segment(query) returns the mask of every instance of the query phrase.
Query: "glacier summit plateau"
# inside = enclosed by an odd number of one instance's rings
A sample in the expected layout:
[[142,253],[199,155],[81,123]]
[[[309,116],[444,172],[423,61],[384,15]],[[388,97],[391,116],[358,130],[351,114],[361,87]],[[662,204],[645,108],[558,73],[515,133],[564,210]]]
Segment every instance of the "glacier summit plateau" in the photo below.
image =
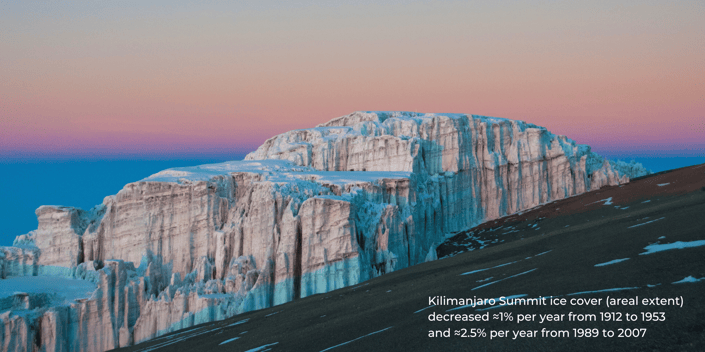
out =
[[355,112],[309,129],[293,130],[271,138],[244,160],[165,170],[128,185],[90,210],[47,205],[37,209],[38,229],[17,238],[13,247],[0,247],[0,286],[21,278],[28,288],[43,277],[83,280],[91,293],[68,297],[29,290],[22,292],[0,290],[0,348],[4,351],[73,351],[98,352],[131,345],[177,330],[356,284],[370,278],[436,258],[435,248],[450,234],[502,216],[609,185],[627,183],[633,168],[615,167],[583,145],[527,122],[463,114],[423,114],[404,112]]

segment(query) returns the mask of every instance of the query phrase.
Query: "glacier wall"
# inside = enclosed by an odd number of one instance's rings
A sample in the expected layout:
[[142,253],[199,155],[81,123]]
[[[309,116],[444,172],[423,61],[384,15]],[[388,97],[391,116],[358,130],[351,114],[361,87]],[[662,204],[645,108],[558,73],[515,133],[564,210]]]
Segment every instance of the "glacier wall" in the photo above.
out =
[[0,347],[6,351],[101,351],[131,345],[172,331],[355,284],[373,277],[435,258],[435,247],[449,234],[501,216],[608,185],[628,182],[628,177],[590,152],[590,148],[523,121],[455,114],[422,114],[398,112],[355,112],[310,129],[291,131],[271,138],[242,161],[165,170],[127,186],[89,211],[68,207],[43,206],[37,209],[38,229],[16,239],[15,246],[0,248],[0,277],[52,275],[93,281],[97,287],[90,296],[74,301],[42,300],[39,293],[18,293],[11,300],[41,303],[7,305],[0,314]]

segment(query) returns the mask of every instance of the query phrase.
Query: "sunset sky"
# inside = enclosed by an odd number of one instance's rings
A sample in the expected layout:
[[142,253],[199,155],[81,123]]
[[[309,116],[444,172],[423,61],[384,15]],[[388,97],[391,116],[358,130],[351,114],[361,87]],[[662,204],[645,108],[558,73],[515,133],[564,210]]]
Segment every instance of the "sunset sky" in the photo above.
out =
[[240,1],[225,5],[218,1],[18,1],[0,3],[0,158],[87,158],[246,153],[274,134],[297,128],[305,128],[357,110],[392,110],[478,114],[530,121],[600,150],[642,151],[702,155],[705,141],[705,1],[593,1],[584,3],[540,1],[475,2],[471,1],[357,1],[350,5],[337,1]]
[[306,128],[358,110],[389,110],[486,115],[528,121],[567,136],[610,158],[636,159],[655,171],[705,162],[705,1],[598,1],[580,2],[526,1],[229,1],[0,1],[0,180],[0,245],[9,245],[15,236],[37,228],[34,210],[42,204],[61,204],[89,208],[128,184],[165,168],[239,159],[271,136],[293,129]]

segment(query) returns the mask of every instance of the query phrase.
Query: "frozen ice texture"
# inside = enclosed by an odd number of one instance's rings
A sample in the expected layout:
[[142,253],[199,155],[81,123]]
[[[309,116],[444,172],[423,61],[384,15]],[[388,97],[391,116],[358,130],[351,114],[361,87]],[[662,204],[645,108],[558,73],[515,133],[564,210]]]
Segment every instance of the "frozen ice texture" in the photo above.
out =
[[36,306],[2,308],[0,315],[0,351],[75,351],[98,352],[134,344],[181,329],[356,284],[376,276],[437,258],[436,247],[450,234],[496,218],[605,186],[628,182],[629,178],[585,146],[530,123],[498,118],[458,114],[421,114],[405,112],[355,112],[310,129],[294,130],[271,138],[241,161],[168,169],[128,185],[89,211],[71,207],[43,206],[37,209],[38,229],[17,238],[14,247],[0,247],[0,279],[22,276],[46,276],[85,280],[97,287],[89,297],[61,306],[50,300],[36,300]]

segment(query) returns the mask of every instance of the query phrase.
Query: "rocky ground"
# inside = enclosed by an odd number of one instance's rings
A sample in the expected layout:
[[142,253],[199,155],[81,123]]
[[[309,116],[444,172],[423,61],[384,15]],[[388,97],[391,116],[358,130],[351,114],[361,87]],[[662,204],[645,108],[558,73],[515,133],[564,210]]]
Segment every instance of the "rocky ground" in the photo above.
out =
[[[627,185],[610,187],[548,204],[522,213],[486,223],[451,237],[437,249],[439,260],[415,266],[375,278],[359,285],[308,297],[263,310],[245,313],[223,321],[200,325],[121,350],[130,351],[266,351],[465,351],[566,351],[705,351],[705,216],[705,164],[633,180]],[[458,306],[430,306],[429,297],[436,296],[461,298],[548,297],[566,299],[566,305],[527,306],[505,306],[484,310],[488,305],[449,310]],[[431,313],[489,314],[489,322],[429,322]],[[608,298],[638,298],[639,305],[606,306]],[[643,305],[661,302],[661,298],[679,298],[683,305]],[[562,321],[539,321],[546,314],[562,316]],[[430,332],[446,332],[450,327],[451,337],[429,337]],[[568,337],[541,337],[544,333],[557,335],[566,330]],[[585,321],[568,321],[571,313],[580,315]],[[627,331],[644,335],[639,337],[618,337]],[[588,305],[570,305],[570,299],[579,299]],[[596,328],[599,337],[587,336]],[[609,329],[615,337],[602,337]],[[608,316],[622,321],[605,321]],[[588,321],[593,313],[596,321]],[[512,321],[505,321],[510,312]]]

